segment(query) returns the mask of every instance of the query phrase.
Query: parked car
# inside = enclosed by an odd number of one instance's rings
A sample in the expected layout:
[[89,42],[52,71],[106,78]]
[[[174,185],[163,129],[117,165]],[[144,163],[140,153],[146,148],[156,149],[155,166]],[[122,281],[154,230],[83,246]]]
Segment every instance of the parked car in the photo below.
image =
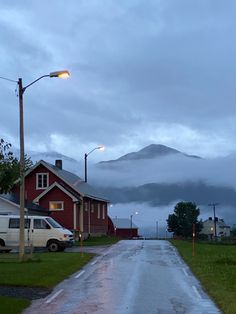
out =
[[[47,247],[49,251],[54,252],[59,251],[63,251],[67,247],[72,246],[74,241],[72,233],[68,230],[64,228],[52,218],[47,216],[25,216],[25,246],[42,247]],[[5,247],[3,246],[15,247],[19,246],[19,235],[20,217],[16,215],[0,215],[0,246]]]

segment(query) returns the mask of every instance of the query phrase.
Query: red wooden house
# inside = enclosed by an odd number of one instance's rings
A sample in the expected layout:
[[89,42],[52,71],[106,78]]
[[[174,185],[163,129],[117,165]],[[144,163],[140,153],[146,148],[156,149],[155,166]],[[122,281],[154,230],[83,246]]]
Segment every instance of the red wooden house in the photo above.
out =
[[[80,233],[85,237],[88,235],[98,235],[107,234],[108,230],[108,200],[98,192],[76,175],[63,169],[62,166],[62,160],[56,160],[55,165],[49,163],[42,160],[35,164],[32,168],[27,171],[25,175],[25,196],[26,200],[32,202],[49,211],[51,216],[66,228],[74,232],[74,233],[77,238]],[[19,187],[15,187],[12,192],[16,195],[19,195]]]

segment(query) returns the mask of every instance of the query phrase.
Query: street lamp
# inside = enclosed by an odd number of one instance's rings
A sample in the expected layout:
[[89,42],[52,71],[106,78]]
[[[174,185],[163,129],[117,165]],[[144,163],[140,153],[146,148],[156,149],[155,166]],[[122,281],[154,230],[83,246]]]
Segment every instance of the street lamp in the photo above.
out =
[[[133,214],[130,215],[131,227],[131,239],[133,234],[132,228],[133,226],[132,227],[132,222]],[[138,211],[135,211],[137,212],[133,213],[137,215],[138,213]]]
[[156,221],[156,237],[158,240],[158,221]]
[[17,82],[18,83],[19,93],[19,108],[20,130],[20,223],[19,246],[19,256],[20,260],[23,260],[24,256],[25,239],[24,228],[24,218],[25,196],[25,175],[24,171],[25,171],[24,148],[24,130],[23,107],[23,95],[26,89],[35,83],[43,78],[48,77],[53,77],[66,78],[70,76],[70,73],[66,70],[62,71],[52,72],[50,74],[41,76],[29,84],[24,87],[23,88],[22,78],[19,78]]
[[102,145],[101,145],[97,147],[96,147],[89,152],[90,153],[85,153],[84,157],[85,163],[85,170],[84,168],[85,172],[85,182],[87,182],[87,159],[88,155],[89,155],[94,151],[98,149],[99,150],[103,150],[106,148]]

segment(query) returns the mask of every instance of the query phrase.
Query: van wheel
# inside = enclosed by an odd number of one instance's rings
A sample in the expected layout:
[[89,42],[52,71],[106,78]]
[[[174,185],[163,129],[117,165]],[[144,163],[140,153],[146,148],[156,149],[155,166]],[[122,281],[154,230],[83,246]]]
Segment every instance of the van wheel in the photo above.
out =
[[59,247],[60,248],[58,243],[54,241],[52,242],[50,242],[48,246],[48,250],[51,252],[55,252],[59,251]]
[[0,246],[5,246],[5,244],[4,240],[0,239]]

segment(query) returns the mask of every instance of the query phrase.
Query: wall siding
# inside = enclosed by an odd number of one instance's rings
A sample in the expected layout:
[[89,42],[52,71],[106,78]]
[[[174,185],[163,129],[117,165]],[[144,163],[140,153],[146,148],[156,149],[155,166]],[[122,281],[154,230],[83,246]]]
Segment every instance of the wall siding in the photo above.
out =
[[74,225],[73,222],[73,203],[72,199],[57,187],[54,187],[53,189],[48,192],[45,196],[40,199],[39,204],[40,206],[44,208],[49,209],[49,203],[52,201],[64,201],[64,210],[58,211],[49,211],[51,212],[50,216],[60,223],[63,226],[68,229],[72,230]]
[[[71,198],[57,187],[55,187],[45,195],[39,200],[39,204],[42,208],[49,209],[49,201],[64,201],[64,211],[52,211],[50,216],[56,220],[63,226],[73,231],[74,227],[74,204]],[[88,203],[88,207],[94,204],[94,210],[93,214],[90,207],[90,234],[107,234],[108,230],[108,223],[107,202],[101,201],[85,197],[83,204]],[[42,165],[40,165],[27,175],[25,179],[25,197],[27,201],[32,201],[44,191],[44,189],[36,190],[36,173],[49,173],[49,186],[56,182],[60,184],[61,182],[65,186],[69,186],[52,172]],[[84,234],[88,233],[89,229],[89,208],[86,212],[84,207]],[[77,227],[76,230],[79,230],[79,218],[80,216],[79,211],[79,207],[77,204],[76,213],[76,223]],[[12,191],[15,194],[19,195],[19,187],[14,187]],[[98,204],[100,204],[100,219],[97,218]],[[103,208],[104,203],[105,205],[105,219],[103,219]]]

